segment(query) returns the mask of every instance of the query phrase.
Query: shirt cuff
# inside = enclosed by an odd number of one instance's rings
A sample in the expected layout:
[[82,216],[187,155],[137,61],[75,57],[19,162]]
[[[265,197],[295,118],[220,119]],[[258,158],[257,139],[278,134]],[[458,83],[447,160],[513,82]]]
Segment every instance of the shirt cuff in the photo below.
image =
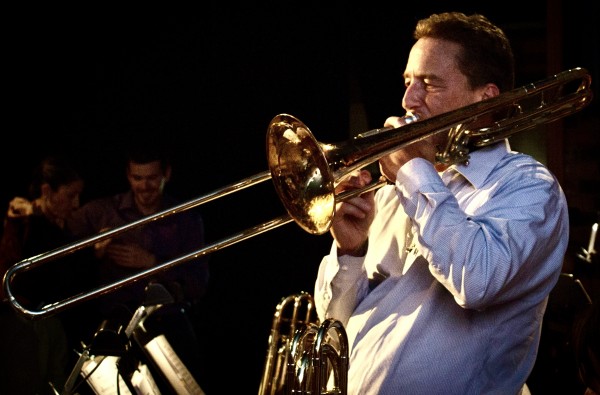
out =
[[400,168],[396,176],[396,186],[404,196],[408,197],[421,190],[424,185],[440,182],[440,178],[438,173],[429,161],[423,158],[413,158]]

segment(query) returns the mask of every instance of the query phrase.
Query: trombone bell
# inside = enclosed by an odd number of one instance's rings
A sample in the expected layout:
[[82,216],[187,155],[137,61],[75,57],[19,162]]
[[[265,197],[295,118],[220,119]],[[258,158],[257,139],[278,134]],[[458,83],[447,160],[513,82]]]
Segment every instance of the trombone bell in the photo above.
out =
[[267,158],[272,180],[279,196],[283,202],[292,218],[306,231],[313,234],[323,234],[330,228],[335,209],[334,176],[320,145],[308,128],[299,120],[289,114],[280,114],[271,121],[267,133]]

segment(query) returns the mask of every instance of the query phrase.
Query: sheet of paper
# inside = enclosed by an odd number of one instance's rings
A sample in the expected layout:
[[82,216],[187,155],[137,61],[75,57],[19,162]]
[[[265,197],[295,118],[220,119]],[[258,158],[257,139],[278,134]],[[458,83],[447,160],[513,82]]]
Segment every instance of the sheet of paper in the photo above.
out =
[[201,388],[190,372],[173,349],[164,335],[159,335],[147,343],[144,347],[167,379],[177,394],[184,395],[206,395]]
[[[120,357],[112,356],[97,356],[84,362],[82,367],[81,374],[86,380],[88,384],[96,395],[132,395],[128,387],[119,373],[117,364]],[[138,368],[134,372],[131,379],[131,383],[136,392],[136,395],[161,395],[160,391],[153,378],[151,373],[148,369],[147,365],[139,364]],[[117,387],[117,376],[119,381],[119,387]]]
[[[129,389],[118,372],[117,363],[119,358],[115,356],[98,356],[85,361],[81,370],[81,374],[86,380],[92,390],[98,395],[132,395]],[[117,377],[119,383],[117,388]]]

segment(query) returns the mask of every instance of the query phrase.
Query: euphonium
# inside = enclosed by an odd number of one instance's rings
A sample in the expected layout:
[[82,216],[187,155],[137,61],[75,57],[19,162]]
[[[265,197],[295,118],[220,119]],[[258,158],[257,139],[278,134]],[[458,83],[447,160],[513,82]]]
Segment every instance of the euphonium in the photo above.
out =
[[345,395],[347,391],[348,343],[343,325],[337,320],[329,319],[320,324],[314,308],[313,297],[309,293],[303,292],[283,298],[276,307],[268,343],[267,355],[258,395],[311,394],[315,395],[334,394]]

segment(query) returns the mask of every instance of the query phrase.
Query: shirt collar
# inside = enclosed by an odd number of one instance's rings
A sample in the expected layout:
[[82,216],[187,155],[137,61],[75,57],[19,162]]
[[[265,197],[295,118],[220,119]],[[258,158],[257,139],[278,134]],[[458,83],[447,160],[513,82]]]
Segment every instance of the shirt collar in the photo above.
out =
[[133,209],[137,210],[134,200],[133,193],[130,189],[128,191],[122,194],[119,204],[119,209],[124,210],[129,210]]
[[480,188],[483,184],[491,172],[502,158],[511,150],[508,139],[504,139],[503,141],[473,151],[469,153],[469,159],[466,165],[462,163],[453,165],[445,171],[453,170],[459,173],[464,177],[476,188]]

